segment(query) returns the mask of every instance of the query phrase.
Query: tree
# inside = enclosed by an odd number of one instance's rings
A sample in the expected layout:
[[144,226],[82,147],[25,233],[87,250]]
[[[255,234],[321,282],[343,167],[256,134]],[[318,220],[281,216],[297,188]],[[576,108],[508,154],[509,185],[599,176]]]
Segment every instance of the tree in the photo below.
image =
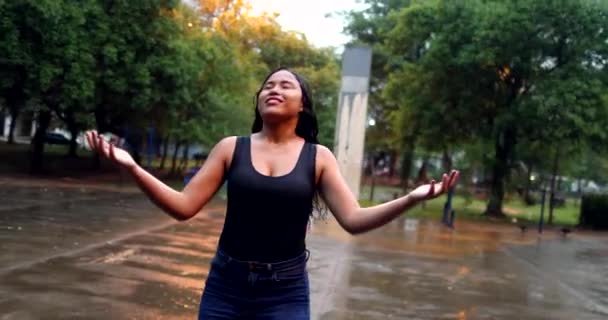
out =
[[[413,98],[404,91],[407,98],[427,102],[435,101],[430,108],[413,102],[414,109],[426,108],[424,112],[427,116],[415,118],[421,127],[453,127],[444,134],[458,140],[460,136],[481,138],[490,137],[494,143],[491,196],[486,211],[487,215],[502,215],[502,202],[505,191],[505,180],[514,160],[514,150],[517,143],[526,137],[527,131],[522,130],[525,123],[537,121],[528,116],[546,117],[547,113],[531,98],[545,96],[550,87],[542,84],[553,78],[564,88],[576,87],[585,91],[582,96],[597,96],[597,85],[590,89],[581,87],[575,83],[605,67],[606,55],[606,8],[596,1],[542,1],[521,0],[508,2],[496,1],[450,1],[424,2],[402,10],[397,26],[391,31],[389,41],[394,52],[408,57],[413,50],[419,53],[421,59],[401,65],[402,73],[409,74],[407,70],[416,70],[428,89],[417,94],[428,98]],[[585,113],[599,113],[603,106],[598,98],[589,99]],[[404,78],[395,76],[392,81],[405,85]],[[582,131],[583,122],[573,122]]]
[[171,14],[180,1],[147,0],[143,1],[100,1],[101,9],[86,22],[95,50],[95,98],[93,110],[97,130],[101,132],[113,132],[125,137],[129,144],[136,160],[140,161],[139,149],[142,143],[141,139],[150,119],[143,116],[148,113],[157,93],[154,89],[152,73],[155,67],[156,56],[161,55],[168,51],[169,39],[174,36],[178,28]]
[[72,134],[71,155],[76,154],[76,138],[80,130],[95,125],[100,132],[112,132],[125,138],[135,159],[139,161],[139,150],[146,131],[152,125],[164,137],[165,143],[171,138],[178,144],[200,143],[207,148],[225,135],[247,133],[253,118],[253,94],[258,88],[260,79],[268,70],[279,64],[287,64],[308,76],[312,84],[323,132],[322,141],[331,142],[338,79],[336,58],[330,50],[314,48],[300,35],[283,31],[270,14],[256,17],[248,15],[248,4],[244,1],[207,1],[195,11],[175,0],[112,1],[88,0],[78,2],[45,0],[0,2],[0,49],[4,54],[0,61],[0,99],[15,118],[22,110],[31,109],[36,113],[38,126],[33,141],[32,163],[35,171],[42,170],[45,134],[53,118],[61,119]]
[[416,143],[416,135],[418,128],[414,122],[408,120],[407,112],[401,112],[402,102],[382,93],[390,75],[397,70],[404,55],[400,52],[396,54],[387,48],[387,37],[396,24],[395,14],[401,10],[411,5],[411,0],[367,0],[363,2],[369,6],[361,11],[352,11],[344,13],[348,21],[343,31],[353,37],[352,44],[363,44],[372,47],[372,66],[371,71],[368,116],[375,121],[375,125],[367,128],[366,133],[366,150],[382,150],[390,152],[393,163],[390,170],[394,173],[398,151],[401,153],[402,164],[401,177],[403,188],[408,189],[408,180],[412,165]]
[[[178,26],[178,30],[169,41],[165,50],[154,56],[152,72],[154,92],[149,120],[157,128],[164,137],[166,147],[169,139],[173,140],[176,146],[173,157],[171,172],[177,172],[177,146],[183,146],[182,163],[188,158],[190,144],[195,143],[209,148],[223,136],[245,133],[253,114],[250,97],[242,91],[254,92],[253,77],[249,71],[251,60],[239,58],[239,47],[219,32],[205,26],[205,19],[200,19],[200,14],[185,6],[180,6],[169,14]],[[166,156],[167,148],[164,148],[163,160]]]
[[[44,44],[34,55],[38,62],[34,66],[34,73],[39,73],[41,76],[32,82],[37,85],[38,95],[41,103],[39,111],[44,112],[45,108],[55,116],[64,122],[71,134],[71,138],[68,156],[76,157],[77,144],[76,140],[79,132],[87,125],[90,111],[89,106],[93,100],[95,89],[94,60],[92,43],[88,40],[89,32],[84,28],[88,19],[98,8],[95,1],[90,0],[82,2],[77,6],[70,2],[55,2],[56,7],[51,8],[57,12],[60,20],[53,20],[47,25],[43,25],[37,31],[43,39]],[[44,142],[35,139],[36,144]],[[47,131],[41,126],[41,132]],[[44,6],[42,10],[48,10]]]
[[0,49],[3,53],[3,57],[0,60],[0,94],[11,118],[8,142],[14,144],[14,130],[20,113],[24,110],[27,98],[25,90],[26,68],[32,63],[31,56],[31,47],[20,45],[20,40],[27,36],[28,29],[24,27],[26,23],[24,13],[21,9],[21,4],[14,2],[8,3],[0,2],[0,32],[3,36],[0,39]]
[[83,29],[88,11],[93,4],[92,0],[81,3],[83,7],[65,1],[25,1],[13,4],[5,14],[14,18],[12,27],[17,29],[9,33],[19,40],[19,49],[11,50],[13,55],[9,62],[9,69],[16,73],[16,79],[10,86],[17,94],[8,96],[9,106],[16,102],[20,109],[26,103],[38,115],[37,128],[32,144],[32,171],[39,172],[43,169],[44,136],[54,113],[62,119],[67,114],[74,122],[78,106],[84,105],[80,102],[92,97],[93,87],[90,77],[92,60]]
[[[209,17],[213,17],[212,29],[237,47],[239,60],[246,62],[241,64],[241,70],[252,74],[249,78],[253,85],[252,94],[248,99],[253,99],[253,94],[258,88],[260,79],[271,70],[281,67],[288,67],[303,74],[310,83],[314,98],[314,103],[319,121],[320,143],[331,146],[333,143],[339,79],[339,72],[337,60],[332,50],[328,48],[316,48],[310,44],[303,34],[284,31],[275,19],[276,14],[264,14],[260,16],[254,16],[249,13],[250,8],[245,1],[230,1],[213,1],[201,4],[202,21],[209,21]],[[253,115],[253,106],[249,102],[251,113]]]
[[[523,104],[520,117],[525,117],[529,120],[522,123],[523,129],[531,133],[526,137],[528,141],[542,142],[551,149],[550,155],[551,163],[551,174],[549,212],[548,223],[552,225],[555,191],[561,164],[569,158],[579,158],[581,153],[588,149],[589,142],[593,142],[592,147],[598,151],[602,150],[608,139],[605,129],[608,124],[608,106],[603,100],[602,96],[607,88],[600,80],[601,71],[592,69],[588,70],[580,65],[575,65],[555,72],[539,82],[537,89],[530,93],[530,98]],[[541,129],[532,130],[532,127]]]

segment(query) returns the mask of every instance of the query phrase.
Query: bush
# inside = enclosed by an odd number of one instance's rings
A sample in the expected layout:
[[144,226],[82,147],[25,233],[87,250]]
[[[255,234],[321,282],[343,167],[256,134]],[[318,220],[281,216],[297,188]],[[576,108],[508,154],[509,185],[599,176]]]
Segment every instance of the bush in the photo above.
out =
[[601,229],[608,230],[608,194],[587,194],[582,197],[580,220],[580,226],[585,227],[589,227],[595,229]]

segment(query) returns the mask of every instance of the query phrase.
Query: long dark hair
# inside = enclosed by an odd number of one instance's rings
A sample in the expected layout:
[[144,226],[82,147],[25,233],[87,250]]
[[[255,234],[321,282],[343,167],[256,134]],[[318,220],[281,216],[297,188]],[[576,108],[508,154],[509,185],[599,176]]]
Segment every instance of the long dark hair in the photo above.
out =
[[294,75],[300,86],[302,95],[303,110],[299,113],[299,117],[296,129],[296,134],[302,138],[307,142],[315,144],[319,143],[317,138],[318,132],[318,122],[313,107],[312,92],[308,83],[304,77],[297,73],[285,67],[281,67],[270,72],[265,78],[255,96],[255,118],[252,127],[252,133],[261,132],[263,125],[263,121],[258,109],[258,99],[259,95],[263,89],[264,85],[271,76],[276,73],[283,70],[287,71]]

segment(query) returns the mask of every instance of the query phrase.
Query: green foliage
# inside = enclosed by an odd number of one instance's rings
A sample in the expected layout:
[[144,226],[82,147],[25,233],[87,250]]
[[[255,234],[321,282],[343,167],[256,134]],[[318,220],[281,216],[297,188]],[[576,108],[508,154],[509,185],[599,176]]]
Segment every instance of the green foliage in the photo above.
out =
[[283,31],[271,15],[249,16],[247,1],[235,0],[202,2],[198,11],[175,0],[110,1],[94,0],[78,1],[26,0],[0,3],[0,79],[0,103],[15,114],[26,109],[46,115],[50,112],[75,134],[84,129],[94,127],[103,132],[108,131],[127,136],[130,145],[137,149],[142,144],[143,131],[154,126],[163,137],[179,143],[198,144],[208,148],[224,136],[248,134],[253,118],[253,97],[265,73],[279,65],[295,68],[309,78],[314,91],[321,130],[321,142],[332,144],[338,80],[337,62],[331,50],[314,48],[300,35]]
[[366,148],[370,150],[389,150],[394,151],[402,149],[402,140],[410,138],[413,130],[411,124],[399,109],[403,102],[398,99],[393,99],[382,94],[384,88],[390,75],[396,71],[402,59],[402,54],[395,54],[386,47],[390,29],[391,31],[396,25],[395,13],[411,4],[412,0],[366,0],[363,2],[369,6],[362,11],[351,11],[346,14],[347,22],[344,31],[353,37],[353,44],[363,44],[372,48],[372,64],[370,84],[370,93],[368,107],[368,116],[376,121],[376,125],[368,128],[366,134]]
[[607,87],[600,77],[605,72],[607,9],[597,1],[481,1],[434,1],[416,2],[396,15],[397,23],[387,36],[387,47],[394,56],[401,55],[399,70],[390,74],[384,93],[390,100],[399,102],[403,119],[417,127],[418,140],[429,150],[487,139],[494,144],[493,171],[494,191],[494,209],[499,212],[503,195],[503,184],[516,158],[515,147],[519,144],[540,141],[544,143],[555,142],[554,147],[565,153],[575,151],[586,145],[605,146],[607,141],[605,131],[608,107],[603,99]]

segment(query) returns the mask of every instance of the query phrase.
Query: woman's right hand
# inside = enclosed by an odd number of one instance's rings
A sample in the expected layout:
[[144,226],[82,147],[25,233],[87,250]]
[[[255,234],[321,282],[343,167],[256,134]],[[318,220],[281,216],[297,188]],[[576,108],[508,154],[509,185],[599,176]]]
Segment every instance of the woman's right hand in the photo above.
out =
[[129,153],[123,149],[117,147],[112,143],[105,141],[104,138],[95,131],[89,131],[85,133],[87,141],[89,145],[93,151],[97,152],[105,158],[116,164],[129,170],[134,168],[138,165],[136,163]]

